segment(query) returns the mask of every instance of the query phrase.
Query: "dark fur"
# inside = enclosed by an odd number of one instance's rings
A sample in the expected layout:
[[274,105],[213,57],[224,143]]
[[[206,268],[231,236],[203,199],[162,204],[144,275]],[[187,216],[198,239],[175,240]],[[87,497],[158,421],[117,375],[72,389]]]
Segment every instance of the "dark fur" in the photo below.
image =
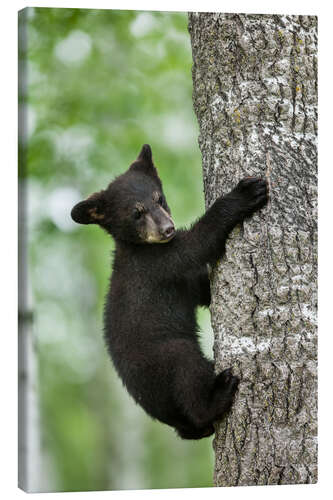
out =
[[[187,439],[198,439],[214,433],[213,422],[222,417],[229,409],[239,381],[228,369],[215,376],[213,363],[204,357],[198,343],[195,309],[198,305],[208,306],[210,302],[210,286],[207,271],[207,263],[213,264],[223,255],[228,234],[234,227],[267,203],[267,181],[255,178],[247,178],[240,181],[236,188],[226,196],[218,198],[208,211],[188,230],[173,231],[170,211],[163,195],[161,182],[152,161],[151,148],[145,144],[138,158],[125,173],[116,179],[104,190],[79,203],[72,209],[72,217],[77,222],[86,224],[97,223],[117,241],[111,283],[105,306],[105,340],[116,369],[128,391],[149,415],[175,428],[181,437]],[[167,243],[147,243],[147,220],[164,235],[159,238]],[[163,197],[156,202],[156,192]]]

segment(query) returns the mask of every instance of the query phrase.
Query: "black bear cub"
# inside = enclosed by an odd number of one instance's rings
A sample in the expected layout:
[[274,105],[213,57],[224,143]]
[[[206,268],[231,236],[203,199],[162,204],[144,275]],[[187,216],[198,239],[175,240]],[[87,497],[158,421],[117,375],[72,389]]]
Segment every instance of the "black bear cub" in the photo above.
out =
[[181,437],[187,439],[198,439],[211,435],[214,431],[213,423],[227,412],[231,405],[239,380],[227,369],[215,376],[213,362],[205,358],[199,347],[195,310],[197,306],[210,306],[210,287],[206,264],[213,264],[223,255],[227,236],[234,227],[266,204],[268,197],[266,181],[258,178],[245,178],[226,196],[218,198],[205,214],[188,230],[176,230],[163,191],[161,181],[154,165],[150,145],[144,145],[138,157],[125,173],[116,178],[106,189],[94,194],[74,207],[71,213],[73,220],[82,224],[97,224],[115,238],[116,246],[112,276],[105,306],[105,340],[115,367],[127,390],[149,415],[175,428]]

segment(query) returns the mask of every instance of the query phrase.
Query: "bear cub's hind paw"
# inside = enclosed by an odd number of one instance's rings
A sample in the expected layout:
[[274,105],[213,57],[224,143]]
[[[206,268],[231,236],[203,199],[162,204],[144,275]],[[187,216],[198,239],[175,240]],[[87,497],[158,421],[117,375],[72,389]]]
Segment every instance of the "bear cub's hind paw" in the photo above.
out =
[[232,368],[229,368],[223,371],[216,377],[215,382],[217,386],[227,392],[230,396],[234,395],[238,387],[239,383],[239,379],[238,377],[233,375],[231,369]]

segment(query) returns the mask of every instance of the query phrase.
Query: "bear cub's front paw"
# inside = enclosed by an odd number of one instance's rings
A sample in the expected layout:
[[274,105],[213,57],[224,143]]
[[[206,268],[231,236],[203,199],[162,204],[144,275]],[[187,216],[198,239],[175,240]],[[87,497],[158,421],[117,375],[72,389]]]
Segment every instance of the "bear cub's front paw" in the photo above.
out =
[[268,201],[268,182],[264,179],[252,177],[248,177],[241,180],[235,189],[235,193],[239,197],[240,201],[241,209],[245,217],[249,216],[256,211],[265,206]]

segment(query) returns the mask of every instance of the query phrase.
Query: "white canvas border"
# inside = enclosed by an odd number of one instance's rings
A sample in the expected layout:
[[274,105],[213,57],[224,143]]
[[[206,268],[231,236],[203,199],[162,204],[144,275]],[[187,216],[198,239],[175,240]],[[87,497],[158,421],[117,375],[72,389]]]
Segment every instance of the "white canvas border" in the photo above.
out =
[[[329,204],[331,197],[332,165],[330,148],[331,120],[331,95],[332,79],[330,75],[332,56],[331,25],[332,21],[331,8],[327,2],[293,1],[242,1],[238,0],[220,2],[211,0],[201,1],[135,1],[109,2],[100,0],[88,1],[47,1],[30,4],[15,0],[8,4],[3,4],[1,19],[2,76],[1,80],[2,114],[2,149],[1,230],[1,253],[2,275],[1,285],[2,323],[1,378],[2,387],[1,436],[1,457],[2,485],[1,492],[4,498],[19,498],[26,494],[17,489],[17,436],[17,420],[16,416],[17,400],[17,350],[16,334],[17,330],[17,252],[16,248],[17,218],[16,202],[17,154],[16,138],[17,134],[17,43],[16,39],[17,11],[27,6],[56,7],[184,11],[219,11],[228,12],[310,14],[319,16],[319,78],[320,118],[319,122],[320,198],[320,273],[319,277],[320,319],[319,324],[320,346],[320,367],[319,371],[320,391],[320,432],[319,451],[320,463],[319,484],[307,486],[299,485],[283,486],[230,488],[223,491],[213,488],[207,489],[163,490],[84,493],[69,493],[74,497],[82,496],[88,500],[92,498],[131,498],[139,499],[160,498],[200,498],[204,495],[210,498],[220,498],[222,494],[229,499],[252,498],[259,500],[269,495],[273,500],[282,496],[307,499],[321,494],[325,499],[332,490],[331,479],[331,428],[330,423],[331,407],[331,377],[329,371],[332,349],[332,329],[330,325],[331,279],[331,246],[330,235],[332,224],[330,220],[331,208]],[[64,494],[54,493],[51,498],[63,498]],[[38,499],[47,498],[45,494],[38,494]]]

